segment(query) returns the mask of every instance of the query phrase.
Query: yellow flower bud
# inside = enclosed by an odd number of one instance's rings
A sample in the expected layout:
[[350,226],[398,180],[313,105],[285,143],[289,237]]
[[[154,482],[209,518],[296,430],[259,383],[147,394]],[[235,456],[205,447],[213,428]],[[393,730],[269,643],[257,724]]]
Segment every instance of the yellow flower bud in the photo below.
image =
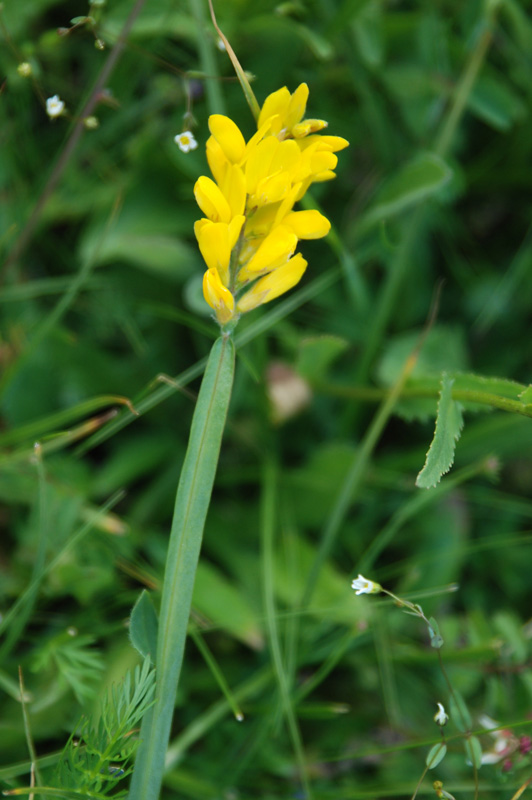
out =
[[221,325],[226,324],[233,317],[235,304],[233,296],[229,290],[224,286],[216,269],[210,268],[205,272],[203,280],[203,292],[206,302],[215,310],[217,319]]

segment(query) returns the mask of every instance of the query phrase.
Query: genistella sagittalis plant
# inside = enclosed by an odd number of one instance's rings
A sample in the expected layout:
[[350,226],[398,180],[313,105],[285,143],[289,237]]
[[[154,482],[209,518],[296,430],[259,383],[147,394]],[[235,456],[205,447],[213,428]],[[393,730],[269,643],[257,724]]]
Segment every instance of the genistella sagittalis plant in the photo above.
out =
[[[195,186],[195,197],[205,216],[195,224],[195,233],[207,267],[203,283],[205,299],[213,309],[222,330],[210,353],[193,417],[188,445],[178,487],[163,583],[157,637],[155,703],[143,718],[138,751],[128,800],[158,800],[183,656],[197,564],[232,388],[234,372],[234,348],[231,333],[240,315],[276,298],[298,284],[308,264],[296,250],[299,239],[323,238],[330,230],[330,222],[316,210],[293,211],[294,206],[313,182],[332,179],[337,161],[336,152],[349,144],[341,137],[318,135],[328,124],[322,120],[303,119],[309,88],[302,83],[293,94],[285,87],[268,96],[259,114],[257,131],[247,143],[236,124],[226,116],[213,115],[208,119],[211,136],[207,142],[207,156],[214,179],[200,176]],[[144,639],[147,621],[145,603],[138,602],[131,616],[132,641]],[[188,130],[175,139],[184,152],[197,144]],[[140,652],[149,652],[154,636],[149,636]]]
[[332,180],[337,162],[336,152],[349,144],[342,137],[318,134],[328,125],[321,119],[303,119],[309,91],[304,82],[291,95],[286,86],[268,96],[261,109],[256,132],[247,143],[237,125],[228,117],[216,114],[209,117],[210,136],[206,146],[208,163],[214,179],[201,176],[193,187],[196,200],[205,217],[195,223],[195,234],[207,268],[203,282],[204,299],[214,310],[218,321],[224,330],[232,330],[239,316],[285,293],[299,282],[308,264],[300,253],[295,254],[299,239],[317,239],[325,236],[331,227],[328,219],[316,210],[293,211],[294,205],[304,196],[311,183]]

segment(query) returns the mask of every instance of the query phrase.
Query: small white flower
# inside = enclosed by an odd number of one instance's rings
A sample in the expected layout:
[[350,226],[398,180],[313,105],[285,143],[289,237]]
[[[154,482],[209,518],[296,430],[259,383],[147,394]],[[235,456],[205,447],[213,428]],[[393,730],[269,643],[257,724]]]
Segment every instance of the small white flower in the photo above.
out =
[[46,100],[46,111],[48,115],[51,119],[58,117],[62,114],[65,109],[65,103],[60,99],[58,95],[54,95]]
[[174,140],[182,152],[187,153],[191,150],[196,149],[198,145],[193,135],[190,131],[184,131],[184,132],[175,136]]
[[445,710],[444,706],[439,702],[437,702],[438,710],[434,717],[434,721],[439,725],[442,726],[446,725],[447,721],[448,721],[449,717]]
[[375,593],[379,593],[382,587],[377,583],[372,581],[365,578],[360,574],[359,574],[357,579],[352,581],[352,587],[355,591],[356,595]]
[[225,52],[226,50],[226,46],[222,39],[220,38],[219,37],[216,43],[217,48],[222,52]]

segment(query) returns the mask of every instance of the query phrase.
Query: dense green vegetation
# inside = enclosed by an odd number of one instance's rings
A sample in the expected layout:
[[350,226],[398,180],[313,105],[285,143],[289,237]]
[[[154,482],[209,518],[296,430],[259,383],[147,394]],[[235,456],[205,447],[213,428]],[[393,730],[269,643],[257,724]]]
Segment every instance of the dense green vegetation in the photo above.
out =
[[[250,76],[259,102],[281,86],[310,85],[308,116],[329,120],[328,132],[350,140],[339,156],[336,181],[313,185],[306,207],[319,207],[334,224],[329,237],[301,246],[310,267],[292,293],[242,318],[235,333],[236,377],[198,571],[162,798],[252,800],[443,797],[512,799],[532,776],[532,696],[530,602],[532,391],[530,380],[532,117],[532,22],[529,0],[217,0],[217,19]],[[145,588],[157,609],[175,497],[204,362],[219,329],[200,293],[204,264],[194,239],[194,181],[208,170],[204,151],[209,113],[227,113],[250,137],[255,125],[227,54],[219,49],[204,0],[3,1],[1,14],[0,393],[0,788],[29,796],[33,780],[45,788],[35,797],[100,797],[127,792],[140,719],[152,697],[153,673],[128,635],[128,616]],[[361,573],[412,605],[401,605],[385,594],[356,597],[349,583]],[[183,154],[173,136],[191,129],[200,146]],[[49,119],[45,99],[59,95],[64,113]],[[441,730],[433,718],[442,702],[451,719]],[[148,621],[153,608],[144,594],[139,605]]]

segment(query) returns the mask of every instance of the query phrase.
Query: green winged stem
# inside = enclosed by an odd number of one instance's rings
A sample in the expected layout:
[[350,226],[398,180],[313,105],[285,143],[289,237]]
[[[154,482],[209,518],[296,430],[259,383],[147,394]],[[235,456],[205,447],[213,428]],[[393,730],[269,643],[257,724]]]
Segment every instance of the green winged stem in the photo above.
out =
[[234,346],[230,337],[221,337],[213,345],[203,379],[192,423],[190,437],[178,487],[163,584],[156,659],[156,697],[154,705],[144,717],[140,735],[141,741],[137,756],[128,800],[158,800],[172,721],[177,688],[182,664],[195,577],[206,516],[208,510],[231,393],[234,373]]

